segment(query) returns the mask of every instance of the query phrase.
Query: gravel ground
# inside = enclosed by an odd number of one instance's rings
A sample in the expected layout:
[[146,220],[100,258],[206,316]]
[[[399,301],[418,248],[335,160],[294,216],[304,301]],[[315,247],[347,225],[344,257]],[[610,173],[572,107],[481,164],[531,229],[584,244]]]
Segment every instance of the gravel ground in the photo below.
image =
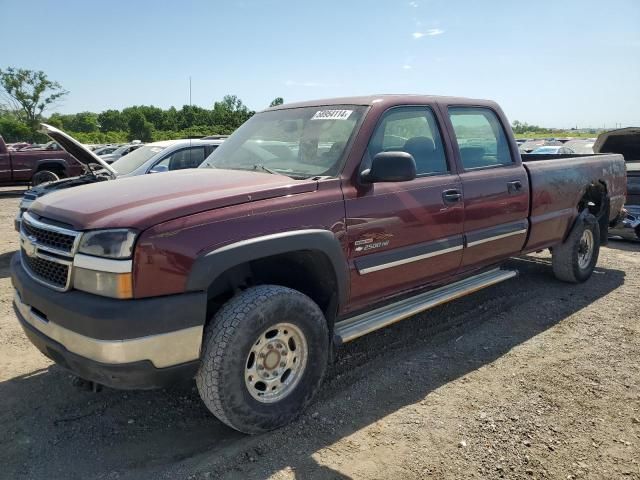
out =
[[640,327],[639,322],[640,244],[612,241],[601,253],[598,269],[590,281],[578,286],[562,284],[553,278],[547,253],[511,260],[508,266],[520,270],[521,276],[370,335],[340,349],[319,398],[297,422],[276,432],[250,438],[229,429],[212,417],[200,401],[193,383],[153,392],[84,391],[72,384],[72,377],[40,354],[24,337],[11,308],[12,291],[8,266],[18,240],[11,223],[19,201],[20,189],[0,190],[0,463],[0,478],[12,479],[215,479],[404,478],[561,478],[640,479]]

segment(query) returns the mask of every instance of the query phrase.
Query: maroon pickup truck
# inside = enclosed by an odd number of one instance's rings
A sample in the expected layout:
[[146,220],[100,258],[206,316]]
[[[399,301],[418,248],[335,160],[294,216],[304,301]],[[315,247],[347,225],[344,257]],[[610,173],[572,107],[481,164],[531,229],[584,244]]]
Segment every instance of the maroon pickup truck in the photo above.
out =
[[19,151],[9,151],[2,137],[0,135],[0,185],[36,185],[46,182],[59,180],[61,178],[81,175],[86,170],[76,159],[53,142],[43,149]]
[[221,421],[240,431],[255,433],[277,428],[296,418],[318,390],[334,347],[437,305],[513,277],[517,272],[498,268],[507,257],[548,248],[553,251],[552,270],[561,281],[582,282],[590,277],[610,223],[616,220],[625,197],[625,164],[621,155],[520,155],[505,115],[495,102],[445,97],[391,95],[324,100],[280,106],[255,114],[197,169],[106,182],[55,192],[36,200],[22,220],[20,252],[11,260],[16,312],[27,336],[44,354],[82,378],[116,388],[152,388],[194,377],[204,403]]

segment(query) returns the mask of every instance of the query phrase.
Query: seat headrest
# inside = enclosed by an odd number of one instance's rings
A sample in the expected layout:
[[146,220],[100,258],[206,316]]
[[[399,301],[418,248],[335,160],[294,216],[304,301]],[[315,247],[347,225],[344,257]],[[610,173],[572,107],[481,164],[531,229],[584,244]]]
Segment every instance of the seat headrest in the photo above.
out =
[[403,150],[411,154],[415,157],[417,155],[422,155],[429,154],[435,151],[435,145],[432,139],[428,137],[421,136],[417,137],[413,137],[407,140],[404,145]]

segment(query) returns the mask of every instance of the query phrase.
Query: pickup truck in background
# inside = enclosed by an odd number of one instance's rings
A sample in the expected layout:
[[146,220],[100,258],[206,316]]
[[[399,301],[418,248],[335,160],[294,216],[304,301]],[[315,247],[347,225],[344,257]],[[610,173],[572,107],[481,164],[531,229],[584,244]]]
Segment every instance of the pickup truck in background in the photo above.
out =
[[596,153],[617,153],[624,156],[627,170],[627,192],[625,206],[618,222],[610,228],[610,235],[619,236],[628,240],[640,240],[640,127],[627,127],[606,132],[599,135],[593,147]]
[[21,249],[11,261],[15,311],[27,336],[44,354],[82,378],[116,388],[153,388],[194,377],[203,402],[221,421],[242,432],[258,434],[293,421],[318,392],[334,347],[443,303],[516,276],[516,272],[499,268],[508,257],[549,248],[552,252],[552,271],[560,281],[585,282],[592,274],[609,225],[617,219],[625,198],[625,165],[622,155],[520,155],[506,117],[495,102],[452,97],[384,95],[315,101],[278,106],[256,114],[227,139],[199,168],[158,175],[146,175],[55,192],[36,200],[23,218],[20,235]]
[[71,177],[81,175],[85,169],[76,159],[53,142],[49,148],[28,150],[10,151],[0,135],[0,185],[4,186],[13,185],[36,185],[66,177]]

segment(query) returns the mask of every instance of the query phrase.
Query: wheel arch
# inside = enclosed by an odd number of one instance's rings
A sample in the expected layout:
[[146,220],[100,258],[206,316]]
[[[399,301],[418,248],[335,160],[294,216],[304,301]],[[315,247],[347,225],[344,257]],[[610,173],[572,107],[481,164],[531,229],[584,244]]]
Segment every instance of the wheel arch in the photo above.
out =
[[339,306],[344,304],[348,298],[348,275],[346,259],[341,245],[332,232],[325,230],[314,230],[310,229],[266,235],[238,242],[214,250],[197,257],[187,281],[187,290],[192,291],[206,291],[209,304],[207,315],[208,318],[229,298],[237,291],[249,286],[270,283],[289,287],[300,291],[314,300],[324,312],[327,319],[332,325]]
[[575,224],[579,219],[582,212],[587,211],[596,217],[600,231],[600,245],[606,245],[608,238],[608,233],[610,209],[608,188],[606,182],[601,179],[599,180],[594,180],[585,186],[580,199],[577,205],[577,210],[578,214],[574,220],[569,231],[570,232]]
[[35,166],[34,174],[42,170],[51,169],[55,169],[65,171],[68,165],[65,159],[57,159],[53,158],[51,159],[43,159],[38,161]]

